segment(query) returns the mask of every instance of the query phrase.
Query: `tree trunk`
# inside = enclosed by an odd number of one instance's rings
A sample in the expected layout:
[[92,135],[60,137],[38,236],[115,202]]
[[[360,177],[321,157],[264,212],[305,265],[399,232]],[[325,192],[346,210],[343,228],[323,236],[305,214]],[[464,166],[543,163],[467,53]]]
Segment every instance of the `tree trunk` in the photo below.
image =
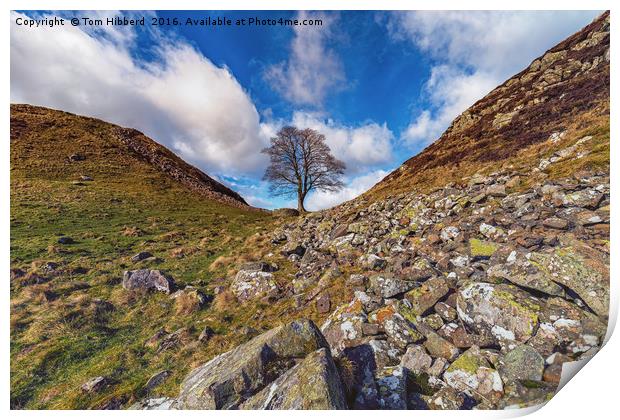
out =
[[300,191],[298,193],[298,211],[301,213],[305,213],[306,211],[306,210],[304,206],[305,195]]

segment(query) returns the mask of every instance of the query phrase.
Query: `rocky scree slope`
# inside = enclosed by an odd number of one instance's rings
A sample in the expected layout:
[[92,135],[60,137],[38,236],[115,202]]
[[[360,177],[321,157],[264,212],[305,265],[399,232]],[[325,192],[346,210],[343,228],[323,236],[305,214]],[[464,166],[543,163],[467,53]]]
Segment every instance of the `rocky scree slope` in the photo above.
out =
[[[227,187],[216,181],[200,170],[186,163],[172,152],[135,129],[123,128],[91,118],[79,116],[65,112],[30,105],[12,104],[10,125],[11,129],[11,163],[13,172],[24,172],[24,176],[35,176],[43,170],[50,179],[72,176],[78,181],[83,175],[91,179],[98,175],[123,177],[130,175],[135,170],[149,170],[155,176],[163,176],[184,186],[192,192],[213,200],[239,207],[249,207],[241,196]],[[73,168],[82,172],[68,171],[65,162],[76,162]],[[34,154],[46,157],[38,160]]]
[[[371,193],[331,210],[311,214],[277,228],[272,237],[273,249],[262,262],[245,265],[230,282],[229,289],[240,302],[291,300],[299,312],[309,307],[324,315],[319,325],[301,319],[267,332],[195,369],[183,382],[179,396],[145,399],[132,408],[171,408],[498,409],[530,406],[548,401],[555,393],[564,363],[594,355],[604,341],[609,307],[609,134],[608,95],[609,14],[605,15],[548,53],[461,116],[433,148],[449,156],[457,145],[456,131],[477,137],[478,156],[471,159],[486,159],[486,150],[502,150],[501,136],[514,137],[515,147],[504,149],[507,157],[519,150],[527,156],[499,161],[433,189],[426,185],[374,201]],[[444,161],[433,162],[427,150],[422,158],[414,158],[377,188],[383,192],[403,177],[429,170]],[[295,269],[284,283],[277,266],[269,262],[277,254]],[[335,299],[331,292],[336,286],[348,289],[348,300]],[[500,131],[486,140],[487,129],[473,132],[482,122]],[[521,148],[526,130],[531,130],[534,149]],[[471,158],[474,147],[457,155]],[[536,108],[540,103],[555,104],[548,109]]]

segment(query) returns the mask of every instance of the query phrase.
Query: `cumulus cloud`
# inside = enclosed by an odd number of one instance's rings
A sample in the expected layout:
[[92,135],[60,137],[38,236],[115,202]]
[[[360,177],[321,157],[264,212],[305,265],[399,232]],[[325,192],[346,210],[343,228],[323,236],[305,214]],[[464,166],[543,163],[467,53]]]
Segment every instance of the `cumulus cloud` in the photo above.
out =
[[499,78],[493,74],[483,71],[479,71],[469,74],[449,65],[437,65],[431,69],[431,75],[424,88],[427,94],[427,98],[434,110],[426,109],[422,110],[419,114],[408,126],[402,135],[403,139],[411,145],[421,144],[425,145],[438,138],[443,131],[447,128],[453,119],[500,83]]
[[381,170],[379,169],[370,173],[349,179],[345,188],[337,192],[326,192],[318,191],[311,194],[306,201],[306,206],[309,210],[314,211],[329,208],[354,198],[365,192],[390,173],[392,171]]
[[290,55],[288,60],[269,67],[265,73],[266,80],[285,98],[294,104],[303,105],[320,106],[323,102],[328,93],[338,89],[345,80],[343,65],[337,54],[326,45],[333,32],[333,25],[337,18],[334,14],[299,11],[297,19],[322,19],[323,24],[319,26],[294,26],[294,37],[290,46]]
[[436,139],[455,117],[499,84],[528,65],[533,59],[592,20],[598,12],[590,11],[441,11],[417,11],[391,14],[387,21],[388,30],[394,39],[410,42],[433,59],[435,63],[425,89],[429,97],[430,108],[420,111],[403,134],[403,138],[413,146],[427,143]]
[[230,174],[239,173],[258,173],[266,163],[265,156],[258,152],[268,143],[269,127],[260,123],[259,115],[250,97],[227,67],[217,66],[190,45],[180,40],[157,39],[159,46],[153,59],[146,61],[136,57],[130,50],[136,34],[116,30],[106,33],[87,32],[80,27],[26,29],[15,24],[18,13],[13,12],[11,22],[11,102],[30,103],[97,117],[117,124],[136,128],[180,154],[183,158],[209,171],[225,171]]

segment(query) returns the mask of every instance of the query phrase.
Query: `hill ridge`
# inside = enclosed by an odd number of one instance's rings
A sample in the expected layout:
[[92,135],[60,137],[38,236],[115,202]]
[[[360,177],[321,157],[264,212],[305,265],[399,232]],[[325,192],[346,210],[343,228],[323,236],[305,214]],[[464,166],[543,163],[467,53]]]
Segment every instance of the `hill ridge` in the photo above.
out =
[[166,147],[133,128],[127,128],[99,119],[45,107],[26,104],[11,104],[11,143],[16,142],[33,130],[32,123],[26,122],[26,116],[38,116],[44,120],[37,123],[41,130],[52,128],[58,123],[54,120],[60,118],[60,116],[74,118],[78,121],[100,124],[104,124],[109,131],[108,134],[122,144],[132,156],[148,164],[154,169],[199,195],[230,205],[238,207],[250,207],[241,195],[211,177],[196,167],[186,162]]

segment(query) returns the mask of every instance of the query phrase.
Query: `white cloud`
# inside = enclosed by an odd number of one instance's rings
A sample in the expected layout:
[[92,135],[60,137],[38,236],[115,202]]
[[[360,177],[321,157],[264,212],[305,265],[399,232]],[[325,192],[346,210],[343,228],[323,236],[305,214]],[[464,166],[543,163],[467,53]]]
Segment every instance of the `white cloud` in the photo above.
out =
[[227,68],[217,66],[188,44],[179,40],[158,39],[160,47],[153,61],[143,62],[130,53],[135,34],[117,31],[95,34],[86,32],[79,27],[66,26],[61,29],[42,27],[33,30],[14,24],[18,13],[13,12],[11,22],[11,102],[35,104],[97,117],[121,125],[136,128],[179,153],[185,159],[197,164],[207,171],[224,171],[228,174],[241,173],[247,174],[258,173],[266,164],[265,156],[258,152],[267,144],[269,127],[261,124],[258,113],[250,97]]
[[308,210],[314,211],[326,209],[352,199],[358,196],[368,190],[392,171],[377,170],[351,179],[346,183],[346,187],[337,192],[327,192],[317,191],[308,196],[306,202],[306,206]]
[[436,139],[454,118],[496,86],[524,68],[536,57],[592,20],[598,13],[593,11],[447,11],[443,12],[418,11],[391,14],[386,24],[393,38],[410,42],[423,52],[429,54],[435,63],[425,87],[431,107],[420,112],[405,131],[402,137],[413,146],[428,143]]
[[433,112],[428,109],[423,110],[409,125],[401,136],[411,145],[421,144],[425,145],[438,138],[449,125],[453,119],[500,83],[497,77],[492,74],[477,70],[474,74],[467,74],[454,67],[447,65],[437,65],[431,69],[431,76],[424,86],[428,96],[427,97],[433,108]]
[[326,119],[317,114],[304,112],[295,112],[290,123],[300,128],[312,128],[325,135],[326,141],[335,157],[345,162],[348,174],[365,173],[373,167],[391,162],[393,158],[392,144],[393,134],[385,123],[381,125],[371,121],[358,126],[348,126],[337,123],[330,119]]
[[340,88],[345,80],[342,62],[334,51],[329,48],[326,44],[333,32],[332,27],[337,18],[332,14],[300,11],[296,19],[322,19],[323,24],[319,26],[294,26],[294,37],[290,47],[290,55],[288,61],[271,66],[265,72],[266,80],[285,98],[291,102],[300,105],[321,106],[327,94]]

